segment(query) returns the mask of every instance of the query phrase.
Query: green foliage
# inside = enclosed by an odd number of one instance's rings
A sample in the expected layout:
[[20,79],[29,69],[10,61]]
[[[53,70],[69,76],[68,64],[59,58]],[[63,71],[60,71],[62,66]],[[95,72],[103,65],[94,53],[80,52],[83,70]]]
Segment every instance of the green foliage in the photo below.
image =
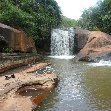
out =
[[61,28],[62,27],[76,27],[78,25],[76,20],[68,18],[64,16],[62,16]]
[[79,18],[79,22],[78,22],[81,27],[84,28],[91,30],[100,30],[105,32],[111,34],[111,0],[105,0],[98,2],[98,4],[94,7],[90,8],[86,10],[85,9],[80,19]]
[[30,36],[37,38],[48,35],[50,30],[53,28],[58,26],[61,22],[61,12],[59,7],[56,1],[54,0],[0,0],[0,20],[1,22],[6,24],[17,28],[21,28],[23,30]]
[[7,53],[11,53],[15,51],[14,50],[13,48],[7,47],[8,48],[3,48],[3,52]]
[[92,8],[91,8],[87,10],[84,10],[84,11],[80,19],[79,19],[78,23],[81,27],[85,29],[90,29],[88,30],[92,29],[93,25],[91,20]]

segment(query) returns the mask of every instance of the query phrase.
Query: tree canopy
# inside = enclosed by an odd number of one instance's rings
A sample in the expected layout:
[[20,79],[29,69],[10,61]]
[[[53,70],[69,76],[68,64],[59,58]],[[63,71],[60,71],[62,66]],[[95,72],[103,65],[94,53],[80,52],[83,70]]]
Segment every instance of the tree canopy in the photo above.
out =
[[80,19],[79,20],[79,25],[83,28],[85,28],[91,30],[98,30],[111,34],[111,0],[102,0],[104,1],[99,1],[96,5],[95,7],[92,7],[86,10],[85,9]]
[[55,0],[0,0],[0,22],[1,22],[14,27],[19,28],[25,31],[28,35],[33,37],[37,38],[39,38],[37,37],[42,35],[40,34],[47,35],[47,32],[53,28],[58,26],[61,22],[61,12],[60,8]]
[[78,23],[77,20],[68,18],[64,16],[62,16],[61,27],[76,27]]

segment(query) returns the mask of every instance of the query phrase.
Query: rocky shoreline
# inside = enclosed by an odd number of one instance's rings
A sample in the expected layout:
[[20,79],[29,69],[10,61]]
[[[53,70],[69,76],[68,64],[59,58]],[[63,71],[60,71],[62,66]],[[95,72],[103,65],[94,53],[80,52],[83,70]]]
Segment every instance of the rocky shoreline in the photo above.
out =
[[[38,106],[47,96],[49,92],[53,89],[56,84],[58,80],[57,75],[53,73],[49,74],[50,73],[42,74],[37,74],[33,72],[39,69],[41,69],[50,64],[47,63],[37,63],[39,64],[35,64],[29,67],[25,67],[22,71],[13,72],[15,76],[15,78],[10,78],[9,80],[5,80],[5,76],[1,76],[0,79],[0,107],[1,111],[32,111],[32,109]],[[22,96],[22,92],[25,91],[32,90],[32,89],[36,91],[42,91],[42,95],[41,93],[40,95],[35,97],[29,96]]]
[[[87,32],[87,35],[84,34],[85,32],[84,31],[81,33],[85,35],[84,36],[84,38],[82,38],[82,35],[78,34],[77,38],[78,37],[79,38],[78,41],[80,38],[81,43],[78,42],[79,45],[81,45],[81,49],[78,53],[75,58],[76,60],[90,62],[96,62],[102,59],[105,60],[110,60],[111,58],[111,35],[105,33],[100,31],[93,31]],[[81,32],[77,32],[79,33]]]

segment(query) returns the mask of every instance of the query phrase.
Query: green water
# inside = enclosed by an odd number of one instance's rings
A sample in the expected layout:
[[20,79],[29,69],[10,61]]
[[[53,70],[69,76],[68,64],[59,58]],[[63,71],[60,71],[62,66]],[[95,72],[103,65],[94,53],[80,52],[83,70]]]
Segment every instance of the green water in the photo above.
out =
[[59,78],[60,78],[60,82],[59,82],[57,87],[53,90],[53,92],[49,94],[48,98],[43,102],[39,108],[34,111],[111,111],[111,66],[99,66],[93,67],[92,65],[88,65],[88,63],[81,63],[73,61],[73,59],[71,60],[50,59],[49,59],[47,60],[50,61],[52,63],[56,73],[57,73]]

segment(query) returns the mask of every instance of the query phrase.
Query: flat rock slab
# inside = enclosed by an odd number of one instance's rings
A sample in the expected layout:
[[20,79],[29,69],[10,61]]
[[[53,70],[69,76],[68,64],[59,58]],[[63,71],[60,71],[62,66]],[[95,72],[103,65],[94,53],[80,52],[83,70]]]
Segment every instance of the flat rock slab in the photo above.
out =
[[31,111],[33,106],[32,102],[30,98],[31,97],[23,97],[19,95],[19,96],[15,93],[18,89],[24,86],[31,85],[35,85],[33,84],[37,85],[37,84],[42,86],[42,88],[46,88],[46,87],[50,89],[52,87],[53,87],[57,79],[57,76],[54,74],[48,74],[38,75],[34,73],[31,73],[39,69],[45,68],[48,64],[49,63],[38,63],[40,64],[36,64],[29,68],[27,68],[22,71],[20,69],[20,72],[14,73],[15,77],[16,78],[10,78],[9,80],[5,80],[5,76],[0,77],[0,110],[3,111]]
[[31,73],[39,69],[44,68],[48,65],[51,65],[48,63],[43,63],[39,64],[36,64],[32,66],[32,67],[27,69],[27,73]]
[[[17,59],[16,57],[16,59],[11,57],[10,55],[11,60],[8,58],[1,58],[3,61],[2,63],[1,61],[0,68],[0,73],[2,73],[11,69],[15,68],[26,65],[34,63],[41,60],[42,58],[38,55],[34,55],[36,56],[32,56],[26,57],[27,56],[23,57],[21,55],[21,58]],[[4,57],[5,57],[5,56],[4,55]],[[3,59],[4,59],[5,60],[3,60]]]

